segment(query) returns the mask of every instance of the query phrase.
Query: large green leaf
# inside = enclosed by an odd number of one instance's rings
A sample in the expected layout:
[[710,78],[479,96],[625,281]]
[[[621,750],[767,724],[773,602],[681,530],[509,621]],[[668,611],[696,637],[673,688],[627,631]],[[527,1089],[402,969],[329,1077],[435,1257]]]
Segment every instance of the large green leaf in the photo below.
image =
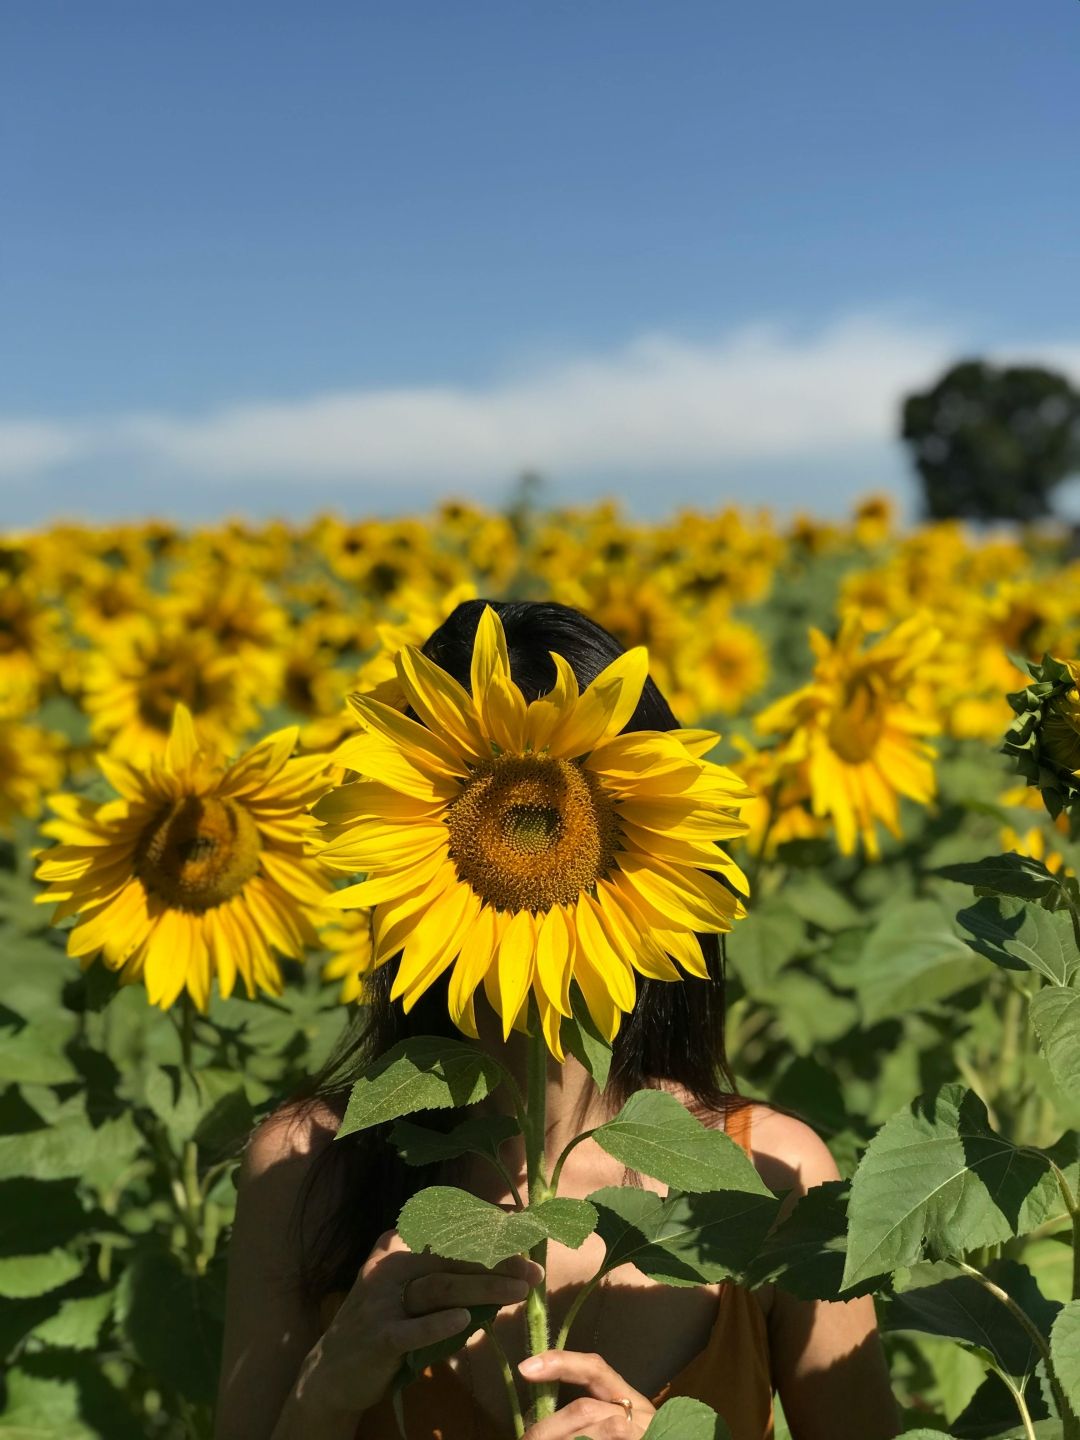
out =
[[44,1253],[0,1258],[0,1296],[9,1299],[29,1298],[47,1293],[69,1282],[82,1272],[85,1262],[72,1252],[58,1247]]
[[424,1166],[455,1158],[467,1153],[475,1153],[498,1162],[500,1146],[519,1133],[517,1122],[511,1117],[498,1115],[473,1115],[446,1132],[436,1131],[405,1120],[396,1121],[390,1133],[390,1139],[405,1163],[411,1166]]
[[780,1203],[775,1196],[730,1191],[691,1195],[675,1193],[665,1197],[631,1187],[608,1187],[589,1195],[598,1215],[597,1230],[605,1244],[604,1273],[629,1262],[649,1277],[668,1284],[691,1286],[744,1276],[774,1222]]
[[73,1180],[41,1181],[20,1178],[0,1181],[0,1255],[21,1255],[67,1243],[92,1223],[99,1226],[108,1219],[103,1215],[91,1216],[85,1209]]
[[95,1128],[83,1114],[69,1114],[46,1128],[21,1134],[0,1136],[0,1180],[23,1178],[46,1180],[80,1178],[99,1188],[105,1188],[128,1166],[143,1147],[143,1140],[130,1114],[104,1121]]
[[764,1195],[771,1195],[741,1147],[723,1132],[702,1125],[672,1094],[658,1090],[642,1090],[632,1094],[615,1118],[593,1131],[593,1139],[608,1153],[627,1166],[668,1185],[689,1191],[733,1190]]
[[79,1073],[66,1053],[65,1048],[75,1034],[78,1022],[76,1017],[64,1011],[55,1011],[22,1026],[10,1027],[0,1033],[0,1083],[8,1082],[57,1085],[78,1081]]
[[185,1271],[177,1257],[167,1252],[147,1251],[125,1270],[117,1294],[117,1317],[130,1346],[152,1375],[194,1403],[211,1404],[215,1396],[223,1330],[224,1304],[224,1267],[215,1264],[207,1275],[193,1275]]
[[[940,1280],[908,1289],[883,1303],[883,1324],[888,1330],[911,1330],[951,1338],[976,1353],[999,1372],[1019,1382],[1033,1374],[1041,1356],[1026,1329],[1005,1304],[976,1279],[955,1272]],[[1040,1332],[1047,1335],[1061,1306],[1044,1298],[1026,1266],[1010,1260],[998,1260],[986,1268],[985,1275],[1014,1301]],[[928,1266],[928,1278],[948,1267]]]
[[501,1066],[477,1045],[433,1037],[413,1037],[394,1046],[365,1072],[353,1087],[337,1138],[423,1110],[468,1106],[484,1098],[499,1084],[503,1074]]
[[730,1432],[726,1424],[711,1408],[700,1401],[687,1397],[677,1397],[662,1404],[644,1433],[643,1440],[731,1440]]
[[727,939],[727,958],[734,972],[750,995],[766,996],[777,975],[794,958],[805,941],[805,924],[798,914],[783,906],[753,911],[741,922]]
[[1058,1379],[1067,1400],[1076,1415],[1080,1418],[1080,1299],[1073,1299],[1060,1310],[1051,1331],[1051,1359]]
[[1007,969],[1029,968],[1041,973],[1054,983],[1064,985],[1068,983],[1080,963],[1069,915],[1065,912],[1051,912],[1014,900],[987,897],[957,914],[957,921],[974,937],[968,942],[973,950]]
[[946,1258],[980,1246],[997,1243],[1029,1229],[1041,1198],[1038,1191],[1050,1168],[1044,1156],[1017,1147],[991,1129],[983,1102],[960,1085],[949,1085],[932,1095],[920,1098],[885,1124],[871,1142],[853,1180],[849,1212],[850,1229],[844,1279],[845,1289],[879,1273],[887,1273],[925,1257]]
[[96,1346],[101,1329],[113,1309],[115,1298],[112,1291],[104,1291],[98,1294],[64,1299],[55,1313],[36,1327],[33,1333],[36,1339],[51,1346],[92,1351]]
[[512,1255],[524,1253],[549,1236],[544,1223],[532,1210],[506,1211],[467,1192],[448,1186],[433,1186],[420,1191],[407,1201],[400,1214],[397,1227],[402,1239],[414,1251],[430,1250],[441,1257],[477,1263],[490,1268]]
[[916,900],[890,908],[867,939],[854,977],[864,1022],[868,1025],[925,1008],[983,978],[987,972],[985,964],[973,955],[970,947],[957,935],[952,922],[940,905],[930,900]]
[[[846,1181],[829,1181],[814,1186],[800,1197],[788,1216],[766,1237],[759,1253],[752,1262],[748,1278],[752,1287],[772,1283],[804,1300],[840,1298],[846,1254],[848,1198],[851,1184]],[[885,1288],[885,1276],[871,1276],[843,1295],[846,1299]]]
[[596,1228],[598,1213],[589,1201],[567,1197],[554,1197],[530,1208],[530,1215],[542,1225],[548,1237],[572,1249],[578,1249]]
[[1055,1082],[1065,1095],[1076,1096],[1080,1091],[1080,990],[1050,985],[1039,990],[1032,999],[1030,1013],[1048,1065]]
[[1013,851],[1001,855],[986,857],[976,862],[955,864],[942,867],[935,872],[944,878],[974,887],[977,892],[1034,901],[1052,908],[1063,903],[1064,893],[1062,877],[1049,870],[1041,860]]

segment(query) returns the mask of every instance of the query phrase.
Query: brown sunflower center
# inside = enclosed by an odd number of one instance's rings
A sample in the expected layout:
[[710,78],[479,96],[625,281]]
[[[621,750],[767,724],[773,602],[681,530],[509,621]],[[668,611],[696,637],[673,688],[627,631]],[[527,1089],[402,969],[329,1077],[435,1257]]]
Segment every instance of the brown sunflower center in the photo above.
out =
[[545,911],[557,904],[569,904],[607,872],[613,863],[618,829],[613,803],[590,773],[569,761],[543,756],[501,756],[477,767],[460,795],[448,809],[446,820],[450,833],[450,853],[461,879],[486,901],[500,909]]
[[225,902],[238,893],[258,869],[261,843],[258,830],[249,812],[233,800],[189,796],[164,809],[143,831],[136,850],[135,871],[148,890],[164,898],[170,905],[202,912]]
[[874,688],[867,677],[856,677],[847,687],[843,704],[835,711],[828,728],[829,745],[844,762],[851,764],[861,764],[872,756],[881,738],[885,726],[886,712],[886,699]]

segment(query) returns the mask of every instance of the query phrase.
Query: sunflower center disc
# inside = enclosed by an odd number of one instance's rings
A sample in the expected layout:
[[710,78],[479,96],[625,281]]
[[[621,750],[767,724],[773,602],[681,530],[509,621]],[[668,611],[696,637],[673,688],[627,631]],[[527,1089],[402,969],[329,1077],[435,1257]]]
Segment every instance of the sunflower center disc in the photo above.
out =
[[234,801],[188,796],[163,811],[143,832],[136,851],[136,872],[149,891],[159,895],[172,905],[200,912],[223,903],[236,895],[259,868],[260,840],[256,825],[248,812]]
[[545,911],[557,904],[570,904],[612,866],[618,830],[613,805],[593,777],[572,762],[545,756],[502,756],[478,766],[459,797],[448,808],[446,820],[450,833],[450,853],[461,879],[489,903],[500,909]]
[[844,703],[832,719],[827,733],[830,747],[848,764],[861,764],[871,757],[881,737],[885,722],[885,707],[882,697],[877,694],[865,678],[856,678],[851,684],[844,698]]

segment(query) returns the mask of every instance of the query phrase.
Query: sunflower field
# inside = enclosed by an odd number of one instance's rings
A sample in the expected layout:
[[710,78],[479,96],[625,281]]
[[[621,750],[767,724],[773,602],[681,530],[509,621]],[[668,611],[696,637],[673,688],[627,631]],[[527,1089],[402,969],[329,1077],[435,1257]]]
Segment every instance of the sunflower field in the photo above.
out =
[[[324,1062],[363,996],[365,975],[397,949],[364,909],[332,898],[367,874],[339,785],[362,738],[353,696],[403,709],[401,661],[464,599],[553,599],[586,611],[629,648],[640,645],[690,744],[733,772],[748,796],[726,851],[750,902],[727,938],[729,1056],[742,1091],[794,1112],[825,1137],[844,1179],[818,1188],[731,1272],[749,1283],[775,1282],[810,1300],[874,1293],[905,1430],[922,1435],[1080,1437],[1080,564],[1059,532],[975,533],[951,522],[900,530],[887,499],[869,496],[843,524],[730,508],[641,524],[610,505],[566,511],[447,504],[429,518],[226,525],[187,532],[163,523],[97,529],[70,525],[0,537],[0,1345],[6,1365],[0,1434],[32,1440],[210,1437],[238,1156],[251,1130]],[[365,835],[407,867],[414,856],[391,826]],[[647,963],[693,970],[694,954],[673,941]],[[690,854],[691,841],[671,839],[667,859]],[[399,816],[424,821],[415,798]],[[454,1017],[468,1030],[468,994]]]

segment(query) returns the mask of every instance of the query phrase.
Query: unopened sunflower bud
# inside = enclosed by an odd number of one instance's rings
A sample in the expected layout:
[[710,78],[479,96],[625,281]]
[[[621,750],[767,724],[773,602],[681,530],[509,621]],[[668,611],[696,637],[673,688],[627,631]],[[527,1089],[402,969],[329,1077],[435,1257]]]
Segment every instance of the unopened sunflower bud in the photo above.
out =
[[1019,771],[1029,784],[1039,789],[1048,812],[1055,820],[1063,811],[1068,815],[1073,839],[1080,833],[1080,660],[1064,661],[1045,653],[1042,662],[1028,666],[1035,683],[1007,697],[1017,717],[1006,733],[1002,751],[1015,759]]

